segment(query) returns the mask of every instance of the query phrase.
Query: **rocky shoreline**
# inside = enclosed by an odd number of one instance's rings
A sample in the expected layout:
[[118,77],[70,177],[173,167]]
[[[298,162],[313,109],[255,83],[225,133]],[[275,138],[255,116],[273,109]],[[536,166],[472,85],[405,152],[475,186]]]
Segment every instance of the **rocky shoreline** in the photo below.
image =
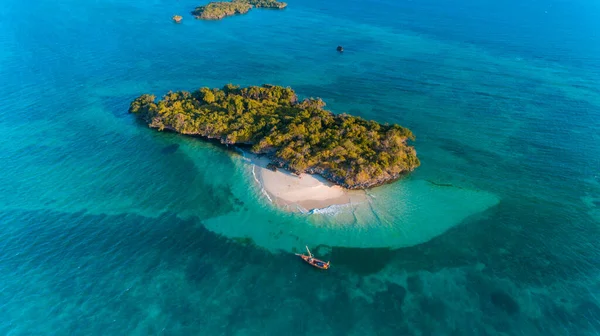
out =
[[221,1],[211,2],[206,5],[197,7],[191,14],[197,19],[208,20],[220,20],[226,17],[236,15],[245,14],[253,8],[283,9],[287,7],[287,3],[281,2],[274,0],[235,0],[231,1]]

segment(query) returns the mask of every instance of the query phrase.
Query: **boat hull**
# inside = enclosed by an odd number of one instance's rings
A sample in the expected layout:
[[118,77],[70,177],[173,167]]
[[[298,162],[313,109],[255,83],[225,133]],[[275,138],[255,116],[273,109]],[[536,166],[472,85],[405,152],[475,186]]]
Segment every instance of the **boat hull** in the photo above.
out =
[[325,270],[329,269],[330,265],[328,262],[325,262],[316,258],[300,254],[295,254],[300,257],[304,260],[304,261],[313,266],[317,268]]

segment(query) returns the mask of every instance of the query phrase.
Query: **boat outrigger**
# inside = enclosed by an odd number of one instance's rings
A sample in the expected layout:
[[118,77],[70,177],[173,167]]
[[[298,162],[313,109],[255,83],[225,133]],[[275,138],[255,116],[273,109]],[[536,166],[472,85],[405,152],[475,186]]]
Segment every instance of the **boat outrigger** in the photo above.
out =
[[323,269],[329,269],[330,265],[330,262],[325,262],[321,260],[314,258],[307,246],[306,245],[307,252],[308,250],[308,255],[300,254],[296,253],[297,256],[299,256],[305,261],[311,265],[318,268]]

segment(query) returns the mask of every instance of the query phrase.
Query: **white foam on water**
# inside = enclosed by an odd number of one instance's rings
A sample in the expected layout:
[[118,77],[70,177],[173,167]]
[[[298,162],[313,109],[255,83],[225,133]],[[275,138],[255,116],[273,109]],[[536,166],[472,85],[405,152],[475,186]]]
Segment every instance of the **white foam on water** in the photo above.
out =
[[252,165],[251,169],[253,177],[255,181],[258,185],[260,188],[261,192],[269,201],[269,202],[273,203],[273,201],[272,199],[264,188],[263,184],[261,182],[257,176],[256,173],[256,168],[258,168],[254,165]]
[[330,215],[335,215],[348,210],[352,208],[352,204],[351,203],[347,203],[345,204],[339,204],[331,205],[325,208],[313,209],[308,212],[308,214],[313,215],[313,214]]

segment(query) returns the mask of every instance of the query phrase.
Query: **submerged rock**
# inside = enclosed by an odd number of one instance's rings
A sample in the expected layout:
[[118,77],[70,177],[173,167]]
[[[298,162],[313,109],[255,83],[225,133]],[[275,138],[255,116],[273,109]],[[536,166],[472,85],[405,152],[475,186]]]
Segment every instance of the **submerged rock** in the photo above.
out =
[[441,299],[434,297],[423,296],[418,300],[420,311],[430,316],[436,320],[444,320],[447,314],[447,308],[445,303]]
[[408,290],[414,293],[419,293],[423,291],[423,282],[419,275],[412,275],[407,277],[407,284]]
[[162,149],[161,148],[161,153],[166,155],[175,153],[179,148],[181,146],[178,144],[173,144],[167,146]]
[[385,312],[389,314],[402,314],[402,308],[407,292],[404,287],[394,283],[387,283],[387,291],[379,292],[375,295],[374,300],[378,311]]
[[402,286],[395,283],[388,283],[388,288],[386,294],[386,295],[398,305],[402,305],[405,299],[407,294],[407,290]]
[[499,290],[491,293],[490,297],[493,304],[497,307],[505,311],[509,314],[514,314],[519,312],[519,305],[511,296],[504,292]]

